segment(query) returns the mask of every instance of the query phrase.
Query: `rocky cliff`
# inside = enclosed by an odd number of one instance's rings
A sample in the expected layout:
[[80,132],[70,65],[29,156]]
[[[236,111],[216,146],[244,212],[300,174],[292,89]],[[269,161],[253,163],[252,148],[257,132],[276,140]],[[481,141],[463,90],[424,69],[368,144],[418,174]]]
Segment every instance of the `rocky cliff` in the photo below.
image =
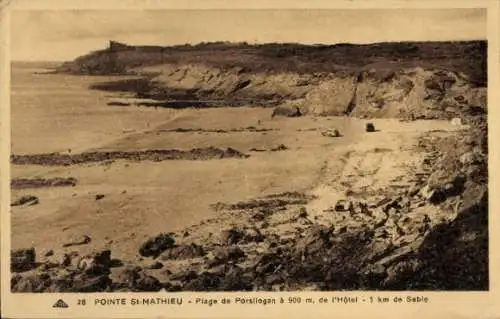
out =
[[228,106],[249,105],[272,106],[281,105],[299,107],[302,114],[329,115],[345,115],[379,117],[399,117],[432,118],[452,117],[465,113],[486,113],[486,42],[390,43],[367,45],[310,46],[285,44],[273,44],[257,46],[221,43],[171,47],[135,47],[112,42],[108,49],[92,53],[61,66],[57,71],[76,74],[138,74],[146,77],[139,80],[96,84],[95,89],[135,91],[138,96],[168,101],[195,101],[206,106]]

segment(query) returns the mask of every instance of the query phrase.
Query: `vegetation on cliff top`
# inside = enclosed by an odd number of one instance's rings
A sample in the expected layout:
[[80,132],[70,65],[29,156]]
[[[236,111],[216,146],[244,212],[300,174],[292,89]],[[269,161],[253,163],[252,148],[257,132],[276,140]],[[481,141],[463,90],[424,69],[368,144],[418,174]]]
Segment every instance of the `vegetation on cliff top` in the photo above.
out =
[[109,47],[77,58],[73,61],[67,62],[57,68],[57,72],[76,74],[97,75],[127,74],[133,73],[133,69],[148,66],[164,64],[183,64],[200,63],[222,69],[239,68],[240,72],[252,73],[263,72],[275,73],[284,72],[310,73],[323,72],[339,74],[352,74],[366,70],[395,71],[402,68],[421,67],[425,69],[439,68],[466,74],[477,86],[486,86],[487,41],[437,42],[403,42],[364,44],[307,45],[290,43],[255,44],[218,42],[169,46],[133,46],[111,41]]

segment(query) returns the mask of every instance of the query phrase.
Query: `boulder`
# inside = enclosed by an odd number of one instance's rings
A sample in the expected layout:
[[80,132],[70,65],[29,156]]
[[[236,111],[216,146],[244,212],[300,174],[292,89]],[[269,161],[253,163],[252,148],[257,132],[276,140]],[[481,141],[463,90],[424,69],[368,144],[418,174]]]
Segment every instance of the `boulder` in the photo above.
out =
[[201,257],[205,255],[203,247],[193,243],[189,244],[185,244],[177,245],[173,247],[168,249],[161,254],[161,260],[170,260],[172,259],[176,260],[180,260]]
[[363,287],[372,288],[378,287],[380,284],[387,276],[386,268],[379,264],[369,264],[361,273],[360,279]]
[[460,156],[459,160],[462,165],[467,166],[481,163],[482,162],[484,158],[482,157],[480,153],[472,151],[468,152],[467,152]]
[[106,275],[110,273],[110,268],[112,265],[111,254],[111,250],[104,250],[82,257],[78,264],[78,269],[83,270],[87,275],[92,276]]
[[229,265],[216,272],[204,272],[189,280],[185,280],[183,290],[186,291],[251,291],[253,286],[252,283],[252,278],[239,267],[234,265]]
[[31,206],[35,205],[39,203],[39,199],[35,196],[31,195],[25,195],[23,196],[11,203],[11,206],[22,206],[24,205]]
[[335,205],[335,211],[340,212],[349,211],[349,207],[353,204],[345,200],[339,200]]
[[55,262],[50,261],[46,261],[42,264],[41,264],[39,269],[42,271],[47,271],[51,269],[54,269],[59,268],[60,264],[59,264]]
[[446,198],[443,193],[439,189],[433,188],[432,189],[429,185],[425,185],[420,191],[421,196],[426,200],[431,203],[433,204],[437,204],[445,200]]
[[112,282],[108,275],[91,276],[84,274],[80,274],[74,277],[73,284],[71,291],[76,292],[105,292],[112,283]]
[[36,253],[34,248],[27,249],[23,249],[15,250],[11,251],[11,272],[21,272],[25,271],[30,270],[36,267]]
[[123,289],[135,291],[140,291],[149,292],[158,291],[162,289],[162,285],[156,277],[147,274],[139,267],[130,266],[123,269],[116,274],[114,282],[115,285]]
[[418,185],[415,185],[411,186],[408,190],[408,195],[412,197],[418,194],[420,190],[420,186]]
[[136,282],[134,286],[135,290],[140,291],[148,292],[152,292],[159,291],[162,287],[161,283],[160,282],[156,277],[149,275],[142,274]]
[[384,280],[384,287],[389,289],[400,290],[405,288],[412,280],[412,278],[421,266],[421,261],[410,256],[404,260],[399,261],[387,267],[387,276]]
[[393,199],[382,208],[383,212],[388,213],[390,209],[394,208],[395,209],[397,210],[402,208],[404,206],[400,203],[402,200],[403,199],[399,197]]
[[433,183],[432,188],[429,184],[422,188],[420,192],[422,196],[429,202],[433,204],[438,204],[443,202],[449,197],[453,196],[457,196],[463,192],[466,180],[466,176],[463,174],[456,174],[450,177],[447,181],[440,183]]
[[254,267],[254,270],[257,276],[263,277],[271,272],[275,272],[280,269],[287,265],[291,259],[290,241],[295,245],[295,240],[286,239],[282,239],[276,242],[275,241],[276,245],[270,245],[268,252],[261,255]]
[[208,263],[209,267],[214,267],[222,264],[226,264],[230,262],[237,262],[244,258],[247,255],[237,246],[232,246],[228,247],[220,247],[215,250],[215,254],[213,259],[209,260]]
[[185,270],[178,273],[174,274],[169,278],[172,280],[174,280],[184,282],[189,281],[198,277],[198,273],[193,270]]
[[88,244],[91,242],[91,238],[89,236],[85,235],[81,235],[81,236],[71,239],[69,242],[62,245],[64,247],[68,247],[82,245]]
[[282,144],[279,145],[269,150],[273,152],[286,150],[289,148],[286,145]]
[[335,129],[328,129],[330,130],[323,131],[321,134],[326,137],[341,137],[339,130]]
[[367,123],[366,125],[366,129],[365,127],[366,132],[374,132],[376,131],[375,127],[373,123]]
[[183,288],[184,291],[213,291],[217,290],[221,282],[221,275],[214,273],[204,272],[197,276],[185,284]]
[[140,247],[139,252],[141,256],[147,257],[151,257],[155,258],[157,257],[166,250],[170,248],[174,247],[175,241],[173,237],[168,234],[161,234],[148,240]]
[[67,253],[65,253],[60,257],[58,261],[61,266],[65,267],[72,266],[73,268],[77,268],[79,267],[80,259],[82,259],[77,257],[79,256],[78,252],[74,251]]
[[74,282],[72,278],[68,276],[65,277],[59,278],[52,278],[51,285],[44,291],[49,292],[73,292]]
[[248,274],[244,273],[243,269],[235,265],[229,265],[226,269],[222,269],[219,273],[221,277],[220,285],[218,290],[223,291],[250,291],[252,288],[252,278]]
[[273,110],[271,118],[272,117],[273,118],[276,116],[293,117],[297,117],[302,116],[302,114],[299,108],[295,106],[278,106]]
[[245,230],[243,241],[243,243],[261,242],[264,241],[265,237],[258,229],[254,227],[255,228],[250,228]]
[[11,278],[11,286],[12,292],[32,293],[37,292],[43,292],[47,290],[47,289],[52,283],[50,276],[46,273],[39,273],[41,274],[36,274],[20,277],[22,276],[16,277]]
[[220,243],[223,245],[232,245],[236,244],[241,240],[243,239],[245,235],[243,231],[236,228],[232,228],[230,229],[224,230],[221,232],[220,239]]
[[164,266],[161,262],[157,261],[155,262],[148,267],[151,269],[160,269],[164,267]]
[[306,218],[308,217],[308,213],[306,208],[304,207],[300,207],[297,214],[296,218]]
[[331,241],[334,228],[320,225],[312,227],[305,231],[304,237],[299,239],[296,244],[295,247],[296,254],[303,256],[306,255],[315,255],[319,253],[327,251],[331,247],[332,243]]
[[142,270],[140,267],[136,266],[128,266],[124,268],[117,271],[119,272],[114,273],[114,281],[118,283],[123,284],[129,287],[132,287],[140,276],[140,274]]

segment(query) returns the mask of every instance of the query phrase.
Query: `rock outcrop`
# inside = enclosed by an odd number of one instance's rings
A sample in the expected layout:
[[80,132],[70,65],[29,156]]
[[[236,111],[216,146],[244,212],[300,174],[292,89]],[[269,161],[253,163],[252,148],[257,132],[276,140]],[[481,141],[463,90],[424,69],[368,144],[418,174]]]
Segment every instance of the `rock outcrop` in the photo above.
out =
[[367,45],[308,46],[293,44],[270,44],[254,46],[222,43],[167,47],[136,47],[112,42],[109,48],[78,58],[61,66],[57,72],[84,74],[128,74],[143,75],[142,79],[126,80],[95,85],[98,89],[136,92],[137,97],[165,101],[165,107],[192,107],[253,105],[270,106],[281,106],[294,112],[281,111],[276,115],[296,114],[297,107],[300,114],[417,118],[452,118],[465,114],[486,113],[486,43],[479,41],[465,42],[413,43],[386,43]]

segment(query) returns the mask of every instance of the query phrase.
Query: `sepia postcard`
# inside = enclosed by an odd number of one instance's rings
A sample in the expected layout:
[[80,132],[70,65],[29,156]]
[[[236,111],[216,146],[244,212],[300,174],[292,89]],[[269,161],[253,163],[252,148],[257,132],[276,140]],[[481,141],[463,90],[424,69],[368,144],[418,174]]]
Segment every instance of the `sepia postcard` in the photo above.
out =
[[492,136],[500,136],[496,106],[500,101],[499,1],[111,1],[10,1],[0,2],[1,278],[1,316],[5,318],[253,318],[358,317],[500,318],[499,234],[498,151]]

